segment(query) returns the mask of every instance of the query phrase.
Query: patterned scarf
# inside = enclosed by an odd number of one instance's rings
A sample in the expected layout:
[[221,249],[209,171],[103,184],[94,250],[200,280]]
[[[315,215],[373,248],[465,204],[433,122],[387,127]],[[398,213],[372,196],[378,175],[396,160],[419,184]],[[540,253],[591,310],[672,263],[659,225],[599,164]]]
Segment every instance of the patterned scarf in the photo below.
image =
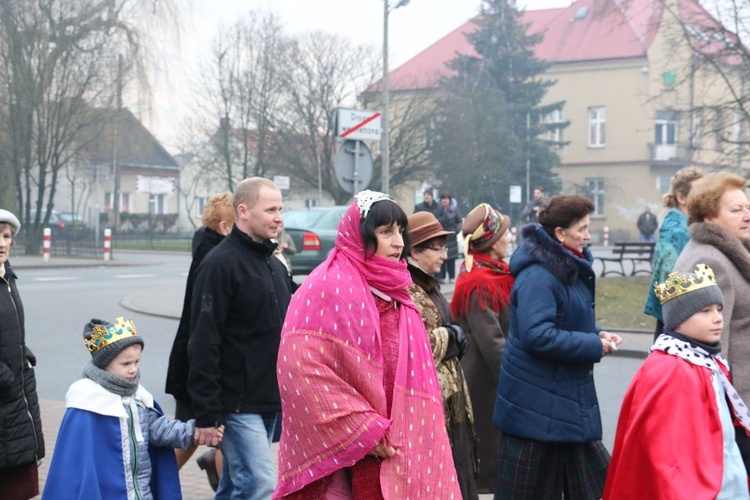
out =
[[696,342],[680,335],[665,330],[656,340],[652,346],[650,351],[660,350],[668,354],[676,356],[695,365],[709,369],[722,385],[725,391],[734,415],[747,432],[750,432],[750,412],[727,377],[728,369],[728,362],[718,354],[713,355]]
[[[446,434],[441,395],[431,350],[421,317],[407,292],[411,280],[405,261],[396,262],[376,255],[364,258],[365,250],[360,231],[360,210],[353,202],[340,222],[334,249],[326,260],[305,281],[292,298],[283,326],[277,368],[282,403],[283,427],[279,450],[279,479],[274,498],[285,496],[360,460],[384,437],[398,450],[396,456],[381,461],[380,486],[384,498],[460,498],[450,447]],[[371,287],[398,301],[398,333],[400,347],[395,375],[391,415],[387,414],[379,315]]]
[[[474,257],[474,263],[471,271],[467,272],[463,263],[456,284],[451,305],[453,318],[463,317],[478,304],[483,311],[489,308],[498,313],[508,305],[511,290],[515,279],[510,274],[508,264],[503,261],[494,260],[486,253],[476,253]],[[476,291],[474,302],[470,299]]]

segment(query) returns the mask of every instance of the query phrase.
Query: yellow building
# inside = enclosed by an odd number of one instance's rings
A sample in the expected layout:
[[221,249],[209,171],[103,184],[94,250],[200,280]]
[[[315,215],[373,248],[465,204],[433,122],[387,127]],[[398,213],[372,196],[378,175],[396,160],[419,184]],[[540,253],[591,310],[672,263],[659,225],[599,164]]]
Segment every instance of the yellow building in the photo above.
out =
[[[563,182],[563,193],[585,194],[593,199],[597,210],[591,221],[594,243],[601,239],[605,225],[609,230],[610,240],[637,239],[636,219],[647,204],[660,215],[662,194],[668,190],[671,177],[681,168],[693,164],[712,169],[731,169],[744,173],[741,148],[728,144],[745,135],[744,121],[733,111],[728,87],[712,65],[702,64],[698,52],[709,52],[722,59],[720,66],[735,84],[737,64],[720,51],[734,44],[715,19],[692,0],[578,0],[568,7],[525,12],[522,19],[530,25],[530,32],[544,32],[544,39],[535,49],[537,57],[552,64],[545,75],[555,81],[544,102],[566,101],[562,113],[546,119],[554,121],[571,121],[560,138],[568,144],[557,150],[562,164],[555,170]],[[438,87],[439,77],[448,73],[445,65],[456,53],[473,54],[473,49],[464,36],[477,26],[470,21],[452,32],[389,74],[395,115],[399,97],[419,92],[434,92]]]

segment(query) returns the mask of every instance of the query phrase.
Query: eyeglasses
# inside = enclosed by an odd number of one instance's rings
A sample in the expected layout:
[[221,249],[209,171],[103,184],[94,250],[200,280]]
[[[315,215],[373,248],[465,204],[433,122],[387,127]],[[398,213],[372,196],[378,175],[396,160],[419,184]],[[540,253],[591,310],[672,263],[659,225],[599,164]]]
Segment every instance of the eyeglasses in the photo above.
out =
[[448,250],[447,247],[442,247],[438,248],[434,247],[426,247],[429,249],[439,253],[441,255],[446,255],[448,254]]

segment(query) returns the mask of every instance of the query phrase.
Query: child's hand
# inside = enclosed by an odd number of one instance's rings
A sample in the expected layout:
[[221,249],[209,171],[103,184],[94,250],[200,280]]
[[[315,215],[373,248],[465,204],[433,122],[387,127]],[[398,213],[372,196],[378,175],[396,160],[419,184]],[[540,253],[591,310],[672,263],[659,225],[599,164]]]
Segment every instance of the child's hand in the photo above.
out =
[[368,454],[380,458],[390,458],[396,454],[396,449],[388,443],[387,438],[384,437]]

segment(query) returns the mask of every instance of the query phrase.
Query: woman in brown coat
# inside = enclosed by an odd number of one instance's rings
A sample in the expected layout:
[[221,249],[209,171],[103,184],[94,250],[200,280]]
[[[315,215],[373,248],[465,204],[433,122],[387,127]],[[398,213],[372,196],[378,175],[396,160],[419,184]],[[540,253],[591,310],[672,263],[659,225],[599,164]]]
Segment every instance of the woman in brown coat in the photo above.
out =
[[464,500],[478,499],[475,477],[476,472],[475,440],[471,402],[460,360],[468,348],[468,342],[462,329],[453,323],[449,303],[441,292],[436,276],[447,257],[448,250],[447,246],[448,238],[454,239],[454,233],[443,228],[433,213],[422,211],[409,216],[407,230],[412,243],[407,262],[413,282],[409,287],[409,292],[422,317],[431,345],[442,396],[445,420],[458,480]]
[[467,215],[462,226],[465,260],[456,284],[451,306],[454,320],[465,332],[469,341],[469,347],[461,361],[465,374],[474,411],[479,467],[477,486],[480,493],[493,492],[496,456],[499,433],[492,422],[500,365],[505,345],[509,318],[508,302],[513,282],[508,266],[503,260],[506,256],[509,239],[509,218],[487,204],[480,204]]
[[[694,270],[696,263],[704,263],[713,269],[724,299],[722,314],[724,319],[721,337],[722,349],[732,367],[733,383],[744,402],[750,400],[750,208],[746,191],[747,180],[743,177],[727,172],[710,173],[694,182],[687,200],[688,220],[691,239],[683,249],[674,266],[674,271]],[[746,468],[750,467],[750,438],[742,431],[735,434]]]

